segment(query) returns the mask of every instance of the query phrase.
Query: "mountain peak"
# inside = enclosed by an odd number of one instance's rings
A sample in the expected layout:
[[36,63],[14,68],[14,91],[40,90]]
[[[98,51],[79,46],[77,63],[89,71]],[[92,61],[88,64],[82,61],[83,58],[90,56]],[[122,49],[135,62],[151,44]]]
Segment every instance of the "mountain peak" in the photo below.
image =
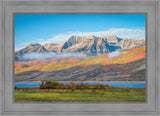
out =
[[49,52],[40,44],[36,44],[38,43],[34,44],[28,44],[27,46],[20,50],[15,53],[15,61],[17,61],[21,60],[23,55],[26,54],[28,54],[32,52],[40,53],[41,52]]
[[33,44],[28,44],[26,47],[39,46],[43,46],[40,44],[37,43]]
[[96,36],[89,34],[91,35],[86,35],[80,36],[84,39],[95,39],[96,37]]
[[91,34],[88,35],[83,35],[81,36],[77,35],[73,35],[68,39],[73,38],[75,39],[76,38],[88,39],[92,39],[97,37]]
[[46,53],[45,52],[53,51],[57,53],[80,53],[93,56],[98,54],[102,54],[112,52],[118,49],[126,50],[136,48],[145,47],[145,41],[139,40],[126,39],[126,38],[123,39],[118,37],[114,35],[106,36],[96,36],[89,34],[91,35],[82,35],[84,36],[73,35],[69,38],[65,42],[57,44],[53,43],[48,43],[43,46],[43,45],[35,43],[36,44],[29,44],[22,49],[20,50],[15,53],[15,59],[20,60],[23,55],[29,53],[34,52],[38,53],[42,52]]
[[55,45],[57,45],[57,43],[48,43],[44,44],[44,46]]
[[80,37],[96,37],[94,35],[90,34],[88,35],[84,35]]
[[19,51],[22,53],[26,53],[35,52],[39,53],[40,52],[47,52],[47,51],[41,44],[35,43],[37,44],[28,44],[28,45]]

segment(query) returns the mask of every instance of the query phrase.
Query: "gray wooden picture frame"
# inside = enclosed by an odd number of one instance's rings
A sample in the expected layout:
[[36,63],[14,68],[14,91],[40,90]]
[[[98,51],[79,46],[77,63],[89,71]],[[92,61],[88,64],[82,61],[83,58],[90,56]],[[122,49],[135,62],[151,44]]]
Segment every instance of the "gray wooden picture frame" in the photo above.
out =
[[[159,75],[160,71],[158,67],[159,67],[159,48],[160,43],[159,38],[159,30],[160,26],[159,17],[160,19],[159,10],[159,0],[81,0],[83,1],[77,0],[0,0],[0,24],[1,28],[0,33],[0,65],[1,63],[0,72],[0,91],[1,97],[0,104],[1,115],[11,115],[20,116],[25,115],[29,116],[42,115],[86,115],[94,115],[98,116],[103,115],[112,116],[116,115],[121,116],[145,115],[152,116],[159,116],[160,107],[159,96],[160,96],[159,87],[160,82]],[[84,14],[88,13],[103,14],[111,13],[121,14],[125,13],[130,14],[139,14],[141,13],[146,14],[147,18],[146,27],[146,42],[147,50],[146,48],[147,58],[147,77],[146,98],[147,96],[146,102],[140,103],[142,102],[93,102],[65,102],[37,103],[33,102],[25,103],[15,103],[13,98],[14,94],[14,88],[13,84],[14,76],[14,66],[13,62],[14,58],[14,24],[13,17],[15,13],[29,13],[42,14],[48,13],[55,14],[59,13],[64,14],[71,13]]]

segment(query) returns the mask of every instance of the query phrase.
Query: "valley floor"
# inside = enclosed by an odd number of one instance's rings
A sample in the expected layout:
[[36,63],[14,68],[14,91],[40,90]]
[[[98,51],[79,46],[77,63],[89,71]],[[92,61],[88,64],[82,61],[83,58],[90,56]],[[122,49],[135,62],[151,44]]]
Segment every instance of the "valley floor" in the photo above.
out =
[[30,88],[16,88],[15,91],[15,100],[16,102],[21,101],[25,102],[32,101],[70,101],[143,101],[144,103],[145,99],[145,88],[115,88],[111,89],[97,90],[94,89],[90,90],[74,90],[74,91],[67,89],[68,90],[56,89],[48,89]]

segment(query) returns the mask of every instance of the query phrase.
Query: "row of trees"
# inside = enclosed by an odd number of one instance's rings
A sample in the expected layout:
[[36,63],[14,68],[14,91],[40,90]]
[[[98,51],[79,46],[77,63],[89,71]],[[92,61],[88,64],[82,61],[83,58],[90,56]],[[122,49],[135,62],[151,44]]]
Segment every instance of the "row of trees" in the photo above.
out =
[[40,86],[41,89],[69,89],[73,90],[80,89],[105,89],[109,87],[108,85],[98,84],[93,85],[85,84],[82,82],[79,84],[80,83],[76,83],[72,81],[67,84],[63,84],[56,81],[42,81],[42,82]]

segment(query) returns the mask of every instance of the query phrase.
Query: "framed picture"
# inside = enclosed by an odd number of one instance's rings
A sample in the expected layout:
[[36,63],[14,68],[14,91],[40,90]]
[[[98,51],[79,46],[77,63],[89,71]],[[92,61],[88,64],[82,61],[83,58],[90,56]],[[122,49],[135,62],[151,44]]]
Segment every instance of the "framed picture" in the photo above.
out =
[[2,115],[29,115],[99,115],[145,115],[149,114],[159,116],[159,92],[158,88],[159,84],[158,75],[159,75],[158,66],[159,59],[158,38],[159,20],[158,16],[159,10],[159,1],[143,1],[136,2],[132,0],[124,1],[96,1],[92,0],[86,1],[67,1],[47,0],[49,1],[37,0],[33,1],[27,0],[5,0],[1,2],[1,40],[2,68],[1,72],[2,98],[2,110],[1,108]]
[[[14,66],[15,72],[14,76],[15,88],[14,97],[15,102],[21,101],[25,102],[32,101],[92,101],[132,101],[146,102],[146,96],[145,88],[146,80],[146,76],[145,72],[146,68],[146,43],[145,34],[146,14],[14,14],[15,46],[15,51]],[[35,37],[44,37],[49,34],[54,36],[51,38],[47,39],[32,39]],[[23,35],[25,39],[21,38]],[[132,27],[129,30],[128,27]],[[120,28],[115,28],[119,26]],[[50,30],[54,31],[49,32]]]

